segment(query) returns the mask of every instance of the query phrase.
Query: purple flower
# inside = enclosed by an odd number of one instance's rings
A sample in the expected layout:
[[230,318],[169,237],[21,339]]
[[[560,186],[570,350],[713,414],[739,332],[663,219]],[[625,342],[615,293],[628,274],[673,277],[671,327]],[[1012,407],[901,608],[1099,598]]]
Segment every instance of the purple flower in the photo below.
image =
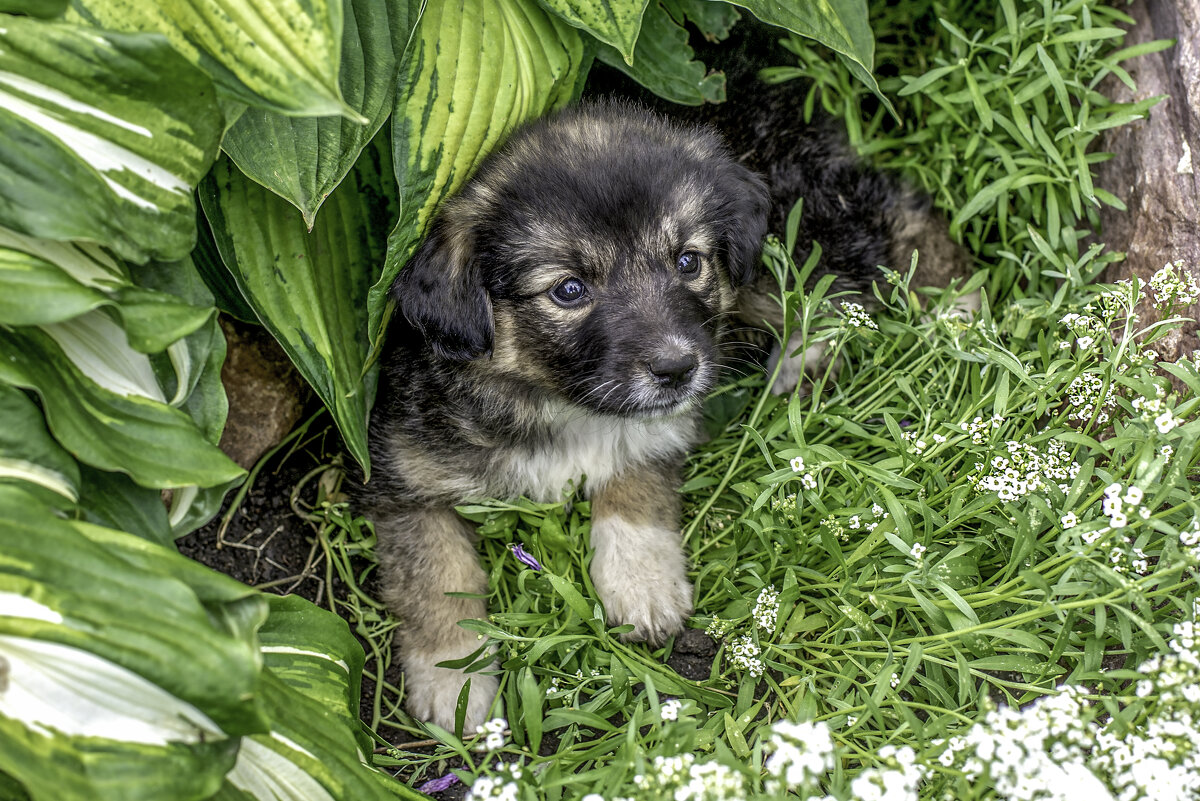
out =
[[522,544],[518,543],[511,546],[511,550],[518,561],[532,569],[538,571],[544,570],[543,569],[534,556],[533,556],[524,549]]
[[449,773],[439,778],[429,780],[417,788],[418,792],[429,794],[443,791],[447,789],[460,781],[459,777],[453,773]]

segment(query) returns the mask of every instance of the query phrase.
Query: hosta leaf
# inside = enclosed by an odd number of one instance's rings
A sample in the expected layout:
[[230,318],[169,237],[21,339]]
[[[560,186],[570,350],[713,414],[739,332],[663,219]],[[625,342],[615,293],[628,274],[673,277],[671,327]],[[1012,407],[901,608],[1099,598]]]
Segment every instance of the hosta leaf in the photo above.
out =
[[41,410],[22,391],[0,383],[0,418],[5,422],[0,427],[0,483],[23,482],[29,492],[33,486],[52,493],[57,496],[47,501],[58,505],[65,501],[73,503],[79,496],[80,474],[78,466],[66,451],[54,441],[46,429]]
[[593,3],[586,0],[539,0],[540,5],[574,27],[585,31],[601,42],[616,49],[626,63],[633,63],[635,45],[642,27],[642,18],[647,6],[647,0],[599,0]]
[[220,485],[238,478],[244,472],[206,439],[186,413],[143,397],[121,395],[106,389],[85,376],[47,334],[35,329],[0,329],[0,381],[38,391],[48,424],[56,439],[80,461],[102,469],[126,473],[143,486],[159,488]]
[[4,286],[4,292],[0,294],[0,324],[13,325],[33,325],[67,320],[103,305],[108,299],[102,292],[80,284],[56,266],[35,256],[0,246],[0,286]]
[[370,294],[370,340],[376,344],[382,328],[388,288],[415,248],[438,204],[462,185],[480,161],[520,123],[567,103],[577,92],[585,50],[577,32],[537,6],[533,0],[465,0],[461,3],[428,4],[405,58],[392,126],[393,154],[401,201],[401,214],[389,238],[385,268]]
[[337,82],[341,46],[342,8],[340,0],[257,0],[251,4],[240,0],[73,0],[69,19],[79,19],[109,30],[161,33],[185,59],[205,70],[223,90],[244,103],[263,106],[287,114],[318,116],[341,114],[362,121],[342,100]]
[[340,801],[345,798],[360,801],[389,801],[395,798],[418,800],[427,798],[368,767],[367,759],[347,722],[317,701],[290,687],[267,669],[262,680],[263,699],[272,722],[272,734],[244,738],[235,768],[228,774],[225,785],[212,801]]
[[212,83],[157,37],[132,36],[16,17],[0,18],[0,141],[0,225],[47,239],[76,239],[104,244],[126,258],[140,261],[154,255],[174,260],[188,254],[194,241],[194,204],[191,191],[214,158],[222,127]]
[[715,72],[710,74],[703,63],[693,60],[694,52],[688,44],[688,34],[680,22],[676,22],[662,5],[656,2],[648,6],[643,23],[643,33],[639,40],[632,65],[625,64],[616,51],[609,46],[601,46],[597,52],[597,59],[620,70],[657,95],[673,102],[688,105],[699,105],[705,102],[722,102],[725,98],[725,78],[723,73]]
[[708,41],[717,42],[725,40],[728,36],[733,25],[742,17],[734,6],[721,0],[662,0],[663,5],[674,19],[681,22],[685,19],[695,25]]
[[63,14],[67,8],[70,0],[0,0],[0,13],[11,14],[24,14],[44,18],[51,18]]
[[310,231],[319,207],[343,178],[392,111],[398,63],[416,20],[415,9],[410,12],[410,0],[344,0],[344,23],[340,86],[347,103],[370,122],[365,125],[340,117],[296,118],[259,108],[249,108],[228,130],[221,146],[242,172],[299,208]]
[[[298,596],[269,596],[270,613],[259,634],[264,663],[283,683],[321,705],[330,713],[342,718],[349,731],[358,731],[358,717],[362,670],[365,658],[363,648],[351,633],[344,619]],[[369,741],[364,739],[360,745],[369,746]]]
[[347,447],[363,466],[367,467],[366,432],[367,413],[374,393],[374,371],[364,374],[367,356],[365,297],[383,251],[390,214],[382,182],[392,178],[382,174],[372,147],[327,201],[325,209],[311,233],[288,203],[243,175],[227,158],[219,161],[200,189],[201,201],[223,260],[233,274],[244,297],[333,414]]
[[869,25],[867,0],[804,0],[789,2],[774,0],[729,0],[735,5],[745,8],[764,22],[784,28],[806,38],[813,39],[834,51],[854,76],[872,90],[895,115],[890,101],[882,94],[872,73],[874,58],[874,38]]
[[174,540],[161,491],[138,486],[124,474],[104,471],[83,465],[78,468],[81,476],[81,491],[77,508],[82,519],[95,524],[124,531],[162,545],[171,545]]
[[260,675],[255,631],[265,616],[265,603],[250,589],[173,552],[123,532],[58,519],[49,507],[14,487],[0,487],[0,651],[7,667],[5,691],[0,696],[0,768],[21,782],[36,799],[108,799],[203,798],[212,793],[233,761],[238,736],[267,730],[263,713],[253,698]]

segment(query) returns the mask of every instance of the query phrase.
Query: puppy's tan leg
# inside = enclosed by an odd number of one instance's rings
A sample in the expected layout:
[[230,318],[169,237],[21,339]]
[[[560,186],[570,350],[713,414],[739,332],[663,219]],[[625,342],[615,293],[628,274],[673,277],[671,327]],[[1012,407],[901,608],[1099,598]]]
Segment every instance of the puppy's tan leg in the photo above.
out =
[[625,638],[658,644],[680,631],[692,608],[692,587],[686,576],[686,562],[682,547],[679,523],[678,467],[672,464],[654,463],[635,468],[611,480],[593,494],[591,540],[595,552],[590,569],[593,582],[604,604],[609,625],[632,624],[635,628]]
[[477,672],[465,675],[461,670],[437,667],[439,662],[463,658],[479,648],[481,642],[477,635],[458,626],[458,621],[486,616],[486,603],[480,598],[451,597],[447,593],[485,594],[488,582],[472,544],[473,530],[449,508],[407,508],[375,520],[380,533],[379,555],[384,574],[384,601],[402,620],[396,637],[406,682],[405,708],[414,716],[453,731],[457,698],[468,677],[472,685],[463,728],[469,733],[485,721],[498,687],[497,678]]

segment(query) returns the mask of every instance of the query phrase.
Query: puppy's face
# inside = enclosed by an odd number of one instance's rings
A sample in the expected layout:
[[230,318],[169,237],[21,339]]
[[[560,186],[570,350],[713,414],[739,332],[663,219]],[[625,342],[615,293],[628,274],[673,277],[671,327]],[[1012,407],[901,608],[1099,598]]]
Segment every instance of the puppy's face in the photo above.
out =
[[523,130],[483,165],[459,196],[447,202],[412,264],[402,272],[395,289],[402,314],[432,342],[435,352],[447,360],[486,360],[487,367],[525,380],[552,394],[598,412],[639,415],[672,413],[703,397],[715,383],[723,314],[732,308],[736,285],[753,276],[766,218],[767,194],[760,180],[729,158],[719,140],[708,131],[676,128],[648,113],[622,105],[586,106]]

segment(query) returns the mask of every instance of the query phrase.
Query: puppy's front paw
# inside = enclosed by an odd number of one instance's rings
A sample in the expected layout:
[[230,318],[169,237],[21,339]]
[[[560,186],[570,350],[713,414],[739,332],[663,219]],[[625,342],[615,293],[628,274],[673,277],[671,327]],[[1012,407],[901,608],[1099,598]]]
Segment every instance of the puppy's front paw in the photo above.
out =
[[405,708],[416,718],[431,722],[453,733],[455,722],[455,711],[459,695],[466,681],[470,679],[471,687],[464,719],[464,733],[472,733],[488,719],[489,710],[498,690],[498,678],[477,672],[468,674],[456,669],[436,667],[437,663],[458,658],[454,655],[438,654],[406,654],[403,659],[405,675]]
[[659,644],[682,629],[692,610],[692,586],[686,577],[685,561],[676,533],[654,528],[637,528],[616,517],[594,521],[593,528],[600,528],[601,538],[593,534],[593,541],[600,540],[590,569],[593,582],[605,606],[607,620],[610,625],[633,624],[634,630],[623,637],[627,640]]

